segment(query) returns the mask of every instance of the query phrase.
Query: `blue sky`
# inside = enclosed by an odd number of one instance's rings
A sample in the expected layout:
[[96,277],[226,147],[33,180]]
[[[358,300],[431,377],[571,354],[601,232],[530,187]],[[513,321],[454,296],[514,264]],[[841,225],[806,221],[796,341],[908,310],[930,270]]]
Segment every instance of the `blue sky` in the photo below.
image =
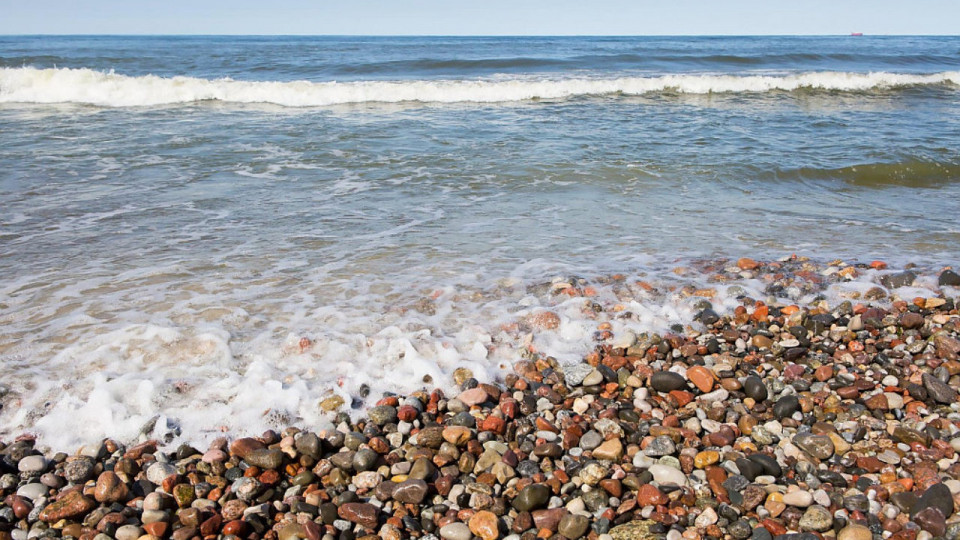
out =
[[154,0],[0,0],[0,34],[303,34],[422,35],[642,35],[847,34],[855,31],[867,34],[956,34],[960,17],[960,3],[955,0],[729,0],[379,0]]

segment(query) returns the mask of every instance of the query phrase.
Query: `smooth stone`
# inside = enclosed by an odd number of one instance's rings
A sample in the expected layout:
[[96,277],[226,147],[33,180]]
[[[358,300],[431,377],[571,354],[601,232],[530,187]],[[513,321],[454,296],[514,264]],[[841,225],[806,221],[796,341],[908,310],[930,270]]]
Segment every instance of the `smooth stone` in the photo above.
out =
[[623,446],[619,439],[609,439],[593,450],[593,458],[619,462],[623,455]]
[[118,527],[114,534],[115,540],[136,540],[143,534],[143,530],[141,527],[134,525],[123,525]]
[[813,502],[813,496],[809,491],[803,490],[798,490],[784,493],[782,503],[792,506],[803,508],[809,507]]
[[833,517],[829,510],[819,505],[809,506],[799,521],[799,525],[802,530],[821,532],[828,530],[832,527]]
[[676,446],[672,439],[665,435],[660,435],[662,436],[655,437],[644,450],[645,455],[653,457],[658,457],[672,455],[676,450]]
[[782,469],[776,459],[768,455],[759,453],[754,453],[747,456],[747,459],[756,463],[762,467],[765,474],[778,478],[783,475]]
[[928,373],[923,373],[922,378],[923,384],[930,396],[932,398],[939,403],[947,404],[951,404],[957,401],[958,394],[953,388],[939,380],[938,378]]
[[653,374],[650,379],[650,386],[655,390],[659,392],[668,393],[674,390],[678,390],[686,388],[687,382],[685,378],[677,373],[669,371],[658,371]]
[[396,423],[398,420],[397,408],[392,406],[384,405],[371,407],[367,412],[367,415],[373,423],[379,426],[389,423]]
[[922,529],[929,532],[935,537],[941,537],[944,535],[946,528],[945,518],[942,512],[938,508],[932,507],[928,507],[918,512],[910,519],[914,522]]
[[787,395],[777,400],[774,405],[773,408],[774,415],[779,419],[789,418],[796,412],[800,411],[801,407],[797,395]]
[[887,274],[880,276],[879,283],[888,289],[894,289],[906,286],[912,285],[916,278],[916,274],[910,271],[903,271],[903,272]]
[[960,287],[960,274],[950,269],[944,271],[939,275],[938,280],[938,286],[945,286]]
[[582,515],[570,514],[566,514],[560,521],[558,528],[558,533],[569,540],[575,540],[583,536],[588,530],[590,522],[588,518]]
[[419,504],[423,501],[427,493],[428,487],[425,481],[417,479],[411,479],[400,483],[393,491],[393,499],[402,503]]
[[250,464],[258,467],[262,469],[278,469],[282,466],[284,454],[279,448],[269,449],[263,448],[251,451],[244,457],[244,461]]
[[598,385],[603,382],[603,375],[599,370],[594,369],[583,379],[582,384],[584,386],[594,386]]
[[94,496],[97,501],[103,503],[110,503],[123,502],[128,495],[129,491],[127,487],[115,473],[111,471],[104,471],[98,478],[94,491]]
[[649,529],[659,524],[651,520],[635,520],[617,526],[610,529],[609,534],[613,540],[657,540],[664,538],[663,534],[653,532]]
[[85,482],[93,477],[94,471],[97,463],[91,458],[83,456],[68,461],[64,468],[64,477],[70,482],[76,484],[80,484]]
[[794,436],[793,443],[806,452],[818,459],[822,460],[827,459],[834,454],[835,449],[832,441],[828,436],[824,435],[803,434]]
[[761,378],[755,375],[751,375],[746,378],[743,384],[743,389],[746,396],[752,398],[758,403],[766,400],[768,396],[768,391]]
[[579,444],[580,447],[585,450],[592,450],[600,446],[604,441],[603,436],[594,430],[590,430],[581,437]]
[[850,524],[840,530],[837,536],[837,540],[872,540],[872,533],[869,528],[855,524]]
[[654,481],[661,485],[674,485],[684,487],[688,485],[688,480],[686,475],[679,469],[658,463],[651,466],[648,471],[653,477]]
[[35,474],[42,473],[47,468],[48,462],[44,456],[40,455],[31,455],[22,458],[18,464],[18,470],[23,473],[30,474]]
[[146,473],[147,480],[156,485],[162,484],[163,480],[172,475],[177,474],[177,467],[169,463],[156,462],[148,467]]
[[468,525],[471,532],[483,540],[495,540],[500,537],[499,532],[498,519],[496,515],[489,511],[482,510],[473,515],[469,520]]
[[539,508],[545,507],[550,498],[550,490],[546,485],[540,484],[532,484],[522,489],[518,495],[512,500],[512,506],[520,512],[527,512]]
[[71,491],[45,507],[39,514],[38,519],[49,523],[53,523],[61,520],[85,515],[90,511],[97,507],[97,503],[92,499],[85,496],[80,491]]
[[35,502],[36,500],[47,496],[49,488],[39,483],[28,483],[18,488],[16,493],[17,495],[28,499]]
[[911,518],[915,517],[920,511],[930,507],[937,508],[945,518],[949,518],[953,513],[954,507],[952,494],[947,486],[942,483],[938,483],[927,489],[910,509]]
[[468,525],[460,522],[454,522],[446,525],[440,528],[439,533],[441,537],[446,540],[470,540],[472,537],[472,533],[469,528]]
[[572,386],[580,386],[584,380],[594,369],[590,364],[582,363],[563,368],[564,375],[567,385]]

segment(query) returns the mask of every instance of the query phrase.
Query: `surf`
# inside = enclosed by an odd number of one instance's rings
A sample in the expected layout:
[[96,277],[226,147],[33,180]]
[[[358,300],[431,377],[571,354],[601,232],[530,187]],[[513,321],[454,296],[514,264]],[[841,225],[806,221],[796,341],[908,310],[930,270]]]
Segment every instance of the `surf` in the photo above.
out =
[[914,74],[883,72],[860,73],[823,71],[781,75],[743,75],[687,74],[635,77],[597,78],[539,78],[441,80],[357,81],[246,81],[227,78],[209,79],[185,76],[162,77],[154,75],[134,76],[85,68],[0,68],[0,104],[79,104],[106,107],[167,106],[205,102],[245,104],[269,104],[287,107],[320,107],[336,105],[374,103],[496,103],[538,100],[564,100],[592,96],[641,96],[668,93],[691,94],[760,94],[772,92],[859,92],[886,91],[905,88],[939,86],[955,89],[960,82],[960,71]]

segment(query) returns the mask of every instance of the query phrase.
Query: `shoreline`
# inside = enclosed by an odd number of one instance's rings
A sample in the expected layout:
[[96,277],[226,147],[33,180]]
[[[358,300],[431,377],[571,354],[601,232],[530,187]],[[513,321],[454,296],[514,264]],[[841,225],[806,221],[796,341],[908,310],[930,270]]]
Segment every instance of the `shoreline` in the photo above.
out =
[[[385,396],[355,422],[344,412],[335,414],[336,429],[314,432],[292,428],[254,438],[218,439],[208,448],[159,448],[156,441],[127,446],[108,440],[71,455],[37,451],[31,436],[0,444],[0,540],[35,537],[194,538],[352,538],[377,535],[383,540],[434,535],[447,539],[540,538],[789,540],[867,540],[876,536],[901,540],[960,537],[960,515],[953,514],[960,497],[960,360],[960,317],[952,297],[932,295],[907,299],[860,296],[829,306],[824,299],[803,307],[744,298],[732,313],[720,314],[702,299],[696,318],[705,329],[680,328],[677,333],[629,335],[600,322],[583,363],[563,366],[531,346],[500,383],[480,383],[469,370],[456,372],[457,393],[431,389],[404,396]],[[745,272],[770,273],[788,281],[804,272],[786,263],[761,263],[742,258],[735,265]],[[890,290],[911,284],[918,276],[908,270],[883,274],[879,282]],[[548,329],[560,323],[548,310],[526,323]],[[949,269],[932,278],[943,284],[960,278]],[[857,272],[857,265],[839,267],[827,277]]]

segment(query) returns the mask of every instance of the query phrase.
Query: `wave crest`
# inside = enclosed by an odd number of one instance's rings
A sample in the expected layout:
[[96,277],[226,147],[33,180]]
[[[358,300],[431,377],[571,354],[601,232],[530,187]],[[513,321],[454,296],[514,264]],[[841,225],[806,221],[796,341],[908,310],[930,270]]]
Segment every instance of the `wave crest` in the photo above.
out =
[[328,82],[292,81],[241,81],[230,79],[208,79],[189,77],[131,76],[88,69],[22,67],[18,68],[0,68],[0,103],[74,103],[110,107],[155,106],[210,101],[230,103],[260,103],[294,107],[311,107],[343,104],[416,102],[427,103],[490,103],[522,101],[536,99],[568,99],[582,96],[643,95],[670,92],[689,94],[734,93],[811,90],[857,92],[907,87],[960,84],[960,71],[943,72],[930,74],[823,72],[812,72],[781,76],[767,75],[703,75],[683,74],[645,77],[524,79],[500,80],[427,80]]

